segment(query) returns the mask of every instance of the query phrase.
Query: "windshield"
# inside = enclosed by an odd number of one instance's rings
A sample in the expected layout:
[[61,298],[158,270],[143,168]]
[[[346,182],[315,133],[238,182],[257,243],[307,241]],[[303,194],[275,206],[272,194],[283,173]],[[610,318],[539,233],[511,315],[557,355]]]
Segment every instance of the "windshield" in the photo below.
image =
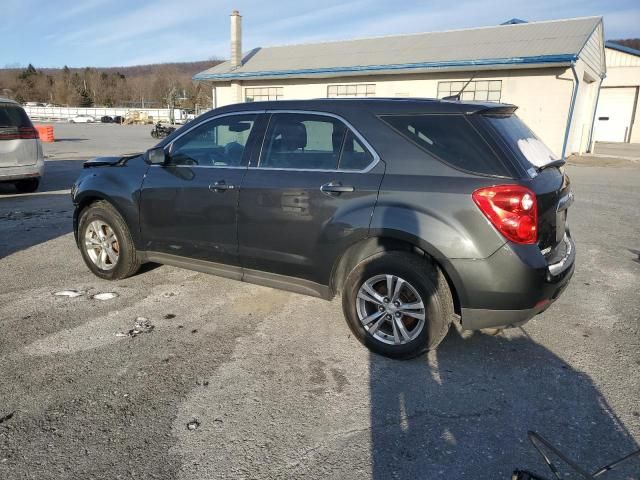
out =
[[509,116],[485,116],[486,119],[493,128],[504,140],[510,149],[522,163],[526,170],[532,166],[539,168],[559,159],[515,114]]

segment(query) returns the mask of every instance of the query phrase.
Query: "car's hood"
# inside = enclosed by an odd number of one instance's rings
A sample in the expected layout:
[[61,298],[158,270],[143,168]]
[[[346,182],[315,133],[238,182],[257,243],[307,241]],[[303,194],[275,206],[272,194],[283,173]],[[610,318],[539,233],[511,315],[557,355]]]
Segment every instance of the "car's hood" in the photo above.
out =
[[118,156],[113,156],[97,157],[86,161],[83,165],[84,168],[88,168],[106,166],[120,166],[124,165],[127,161],[138,156],[142,155],[142,153],[134,153]]

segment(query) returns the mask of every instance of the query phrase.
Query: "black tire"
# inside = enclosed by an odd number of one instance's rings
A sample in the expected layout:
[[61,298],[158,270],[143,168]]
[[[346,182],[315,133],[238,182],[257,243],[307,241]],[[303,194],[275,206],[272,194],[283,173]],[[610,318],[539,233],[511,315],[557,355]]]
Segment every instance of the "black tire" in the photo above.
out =
[[19,193],[31,193],[36,191],[39,187],[40,179],[38,178],[32,178],[28,179],[22,180],[15,182],[15,187]]
[[[111,204],[105,201],[96,201],[83,210],[80,215],[78,225],[78,243],[84,262],[95,275],[101,278],[109,280],[118,280],[132,276],[140,269],[141,261],[138,255],[128,227],[124,219]],[[85,235],[91,223],[97,220],[103,222],[111,228],[117,237],[118,253],[118,258],[115,266],[110,269],[99,268],[90,258],[85,242]]]
[[[352,270],[345,281],[342,293],[342,301],[343,311],[349,326],[356,338],[373,352],[396,359],[409,359],[436,348],[445,337],[452,322],[454,309],[452,296],[445,277],[438,267],[423,257],[407,252],[397,251],[379,253],[364,260]],[[378,275],[394,275],[408,282],[421,297],[424,308],[425,320],[421,330],[415,331],[416,337],[405,343],[392,345],[379,340],[366,330],[358,315],[358,294],[362,285],[369,279]]]

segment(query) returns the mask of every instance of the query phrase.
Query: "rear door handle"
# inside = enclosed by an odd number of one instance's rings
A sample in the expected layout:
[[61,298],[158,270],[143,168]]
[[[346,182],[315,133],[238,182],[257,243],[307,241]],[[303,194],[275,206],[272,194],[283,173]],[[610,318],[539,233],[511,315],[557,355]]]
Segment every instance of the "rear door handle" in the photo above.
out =
[[219,192],[228,190],[232,190],[236,187],[234,185],[226,184],[225,180],[221,180],[209,185],[209,190],[215,192]]
[[331,182],[321,186],[320,189],[321,192],[330,194],[335,193],[337,194],[347,192],[355,192],[355,187],[348,185],[344,185],[340,182]]

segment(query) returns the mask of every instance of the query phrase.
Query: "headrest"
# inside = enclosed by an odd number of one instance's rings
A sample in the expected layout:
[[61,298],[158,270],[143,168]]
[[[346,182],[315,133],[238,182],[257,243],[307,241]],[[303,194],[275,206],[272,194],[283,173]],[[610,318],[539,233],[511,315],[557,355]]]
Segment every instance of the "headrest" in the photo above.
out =
[[275,126],[273,136],[275,138],[274,145],[274,149],[278,151],[293,151],[305,148],[307,144],[307,133],[306,128],[303,123],[295,121],[280,121]]

